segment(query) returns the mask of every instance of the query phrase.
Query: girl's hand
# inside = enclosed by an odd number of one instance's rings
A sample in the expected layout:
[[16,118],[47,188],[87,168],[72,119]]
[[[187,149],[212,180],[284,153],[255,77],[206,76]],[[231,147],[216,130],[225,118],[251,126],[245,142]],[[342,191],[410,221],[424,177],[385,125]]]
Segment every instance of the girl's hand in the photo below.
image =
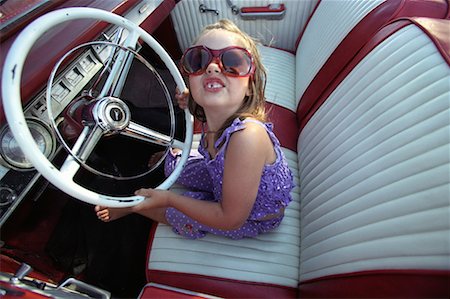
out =
[[136,191],[135,190],[135,195],[141,196],[145,197],[144,201],[143,201],[134,207],[137,209],[150,209],[168,207],[169,205],[169,199],[171,192],[166,190],[164,190],[152,189],[153,188],[145,189],[143,188]]
[[186,89],[182,92],[179,91],[178,86],[176,89],[176,93],[175,98],[177,99],[179,107],[182,109],[186,109],[188,107],[189,91],[190,90]]

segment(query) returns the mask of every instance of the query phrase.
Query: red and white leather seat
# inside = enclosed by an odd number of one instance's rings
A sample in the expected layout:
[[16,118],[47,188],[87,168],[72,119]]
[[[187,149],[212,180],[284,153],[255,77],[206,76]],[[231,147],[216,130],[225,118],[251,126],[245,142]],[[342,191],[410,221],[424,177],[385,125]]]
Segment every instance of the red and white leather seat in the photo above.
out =
[[422,19],[397,21],[385,27],[367,45],[324,96],[324,100],[301,132],[298,145],[301,188],[301,224],[300,295],[314,297],[448,297],[450,273],[450,182],[449,177],[450,161],[450,40],[443,33],[450,28],[450,20]]
[[[449,172],[450,132],[450,42],[445,33],[450,27],[450,20],[428,18],[392,20],[398,16],[409,15],[416,2],[394,1],[350,1],[343,5],[336,5],[337,1],[320,1],[298,43],[296,54],[274,48],[262,47],[261,52],[268,71],[267,100],[271,103],[272,119],[290,165],[295,175],[294,200],[288,208],[282,224],[277,230],[254,238],[235,241],[211,235],[199,240],[188,240],[175,235],[167,225],[154,226],[150,239],[147,270],[148,281],[188,290],[225,297],[252,298],[341,297],[438,297],[447,295],[450,275],[450,188]],[[447,10],[442,11],[444,1],[424,1],[432,4],[432,16],[445,17]],[[142,297],[151,296],[154,285],[142,292]],[[358,31],[370,27],[371,34]],[[421,14],[427,15],[428,10],[420,10]]]

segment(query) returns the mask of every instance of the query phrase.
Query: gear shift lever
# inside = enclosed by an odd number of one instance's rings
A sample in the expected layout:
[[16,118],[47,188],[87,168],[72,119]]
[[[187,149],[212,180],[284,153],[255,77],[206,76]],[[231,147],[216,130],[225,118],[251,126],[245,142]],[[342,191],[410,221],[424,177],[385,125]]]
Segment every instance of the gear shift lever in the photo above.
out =
[[25,263],[22,263],[20,267],[14,275],[14,276],[10,278],[10,282],[14,284],[15,284],[19,283],[21,279],[23,279],[26,275],[32,271],[32,267],[29,265]]

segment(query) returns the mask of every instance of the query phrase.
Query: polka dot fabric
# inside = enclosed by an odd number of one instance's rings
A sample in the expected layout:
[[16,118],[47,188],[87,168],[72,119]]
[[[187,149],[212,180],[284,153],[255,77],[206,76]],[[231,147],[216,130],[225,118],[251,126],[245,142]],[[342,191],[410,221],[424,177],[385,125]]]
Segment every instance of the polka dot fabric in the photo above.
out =
[[[198,150],[192,150],[189,158],[177,182],[189,189],[184,195],[200,200],[219,202],[222,197],[222,190],[225,152],[231,136],[234,132],[244,129],[246,121],[256,122],[264,127],[272,140],[277,157],[276,161],[272,164],[264,167],[256,200],[249,217],[243,226],[235,230],[222,230],[209,227],[195,221],[174,208],[167,208],[165,217],[172,227],[174,232],[188,238],[194,239],[204,237],[208,233],[225,236],[234,239],[240,239],[246,237],[253,237],[278,227],[284,215],[280,212],[291,202],[290,192],[294,186],[292,174],[288,166],[278,140],[274,134],[272,124],[264,123],[251,119],[241,120],[236,118],[216,142],[215,146],[218,152],[215,158],[211,159],[206,149],[203,135]],[[175,155],[169,153],[165,163],[165,171],[168,176],[175,167],[181,154]],[[282,216],[268,220],[261,220],[270,215],[279,214]]]

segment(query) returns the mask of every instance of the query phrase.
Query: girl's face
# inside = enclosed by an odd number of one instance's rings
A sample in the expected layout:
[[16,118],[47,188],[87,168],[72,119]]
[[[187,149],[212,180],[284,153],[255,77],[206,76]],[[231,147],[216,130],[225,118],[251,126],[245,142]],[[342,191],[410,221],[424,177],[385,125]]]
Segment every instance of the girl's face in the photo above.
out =
[[[211,63],[207,66],[206,71],[200,75],[189,75],[190,92],[196,103],[203,107],[206,113],[209,111],[216,111],[222,113],[228,117],[239,109],[245,97],[249,92],[249,77],[234,77],[226,76],[222,71],[219,65],[219,60],[213,59]],[[219,29],[215,29],[207,32],[200,37],[196,45],[203,45],[213,50],[219,50],[231,46],[237,46],[242,47],[244,46],[240,40],[238,34]]]

